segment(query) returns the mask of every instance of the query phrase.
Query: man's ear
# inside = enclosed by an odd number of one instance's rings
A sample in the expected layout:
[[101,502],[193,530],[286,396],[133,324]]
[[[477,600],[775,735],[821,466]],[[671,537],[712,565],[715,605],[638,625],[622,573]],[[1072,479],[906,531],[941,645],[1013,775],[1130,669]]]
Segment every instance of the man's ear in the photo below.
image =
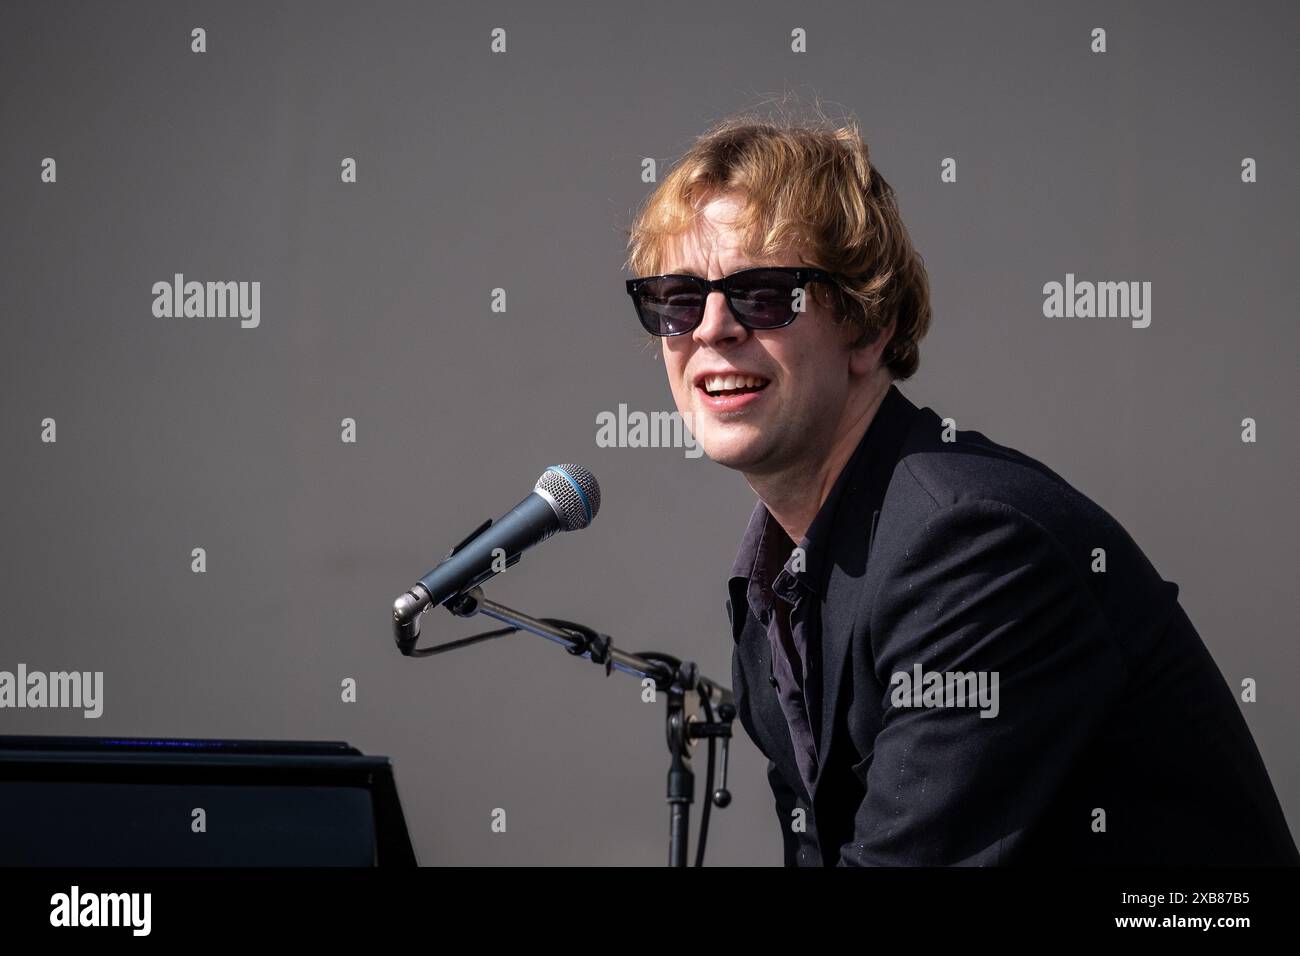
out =
[[[850,369],[853,375],[862,376],[872,374],[880,364],[880,360],[884,349],[892,339],[896,328],[896,320],[892,319],[872,343],[854,348],[850,347]],[[849,340],[850,344],[859,331],[855,328],[849,328]]]

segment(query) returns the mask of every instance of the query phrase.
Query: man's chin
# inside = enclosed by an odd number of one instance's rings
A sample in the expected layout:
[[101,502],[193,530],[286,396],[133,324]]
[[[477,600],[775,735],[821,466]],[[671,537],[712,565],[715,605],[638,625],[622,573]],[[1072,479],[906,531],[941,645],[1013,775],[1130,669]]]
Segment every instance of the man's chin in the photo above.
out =
[[761,451],[756,440],[740,440],[739,436],[725,436],[707,435],[697,440],[705,455],[713,462],[722,466],[741,471],[749,470],[761,457]]

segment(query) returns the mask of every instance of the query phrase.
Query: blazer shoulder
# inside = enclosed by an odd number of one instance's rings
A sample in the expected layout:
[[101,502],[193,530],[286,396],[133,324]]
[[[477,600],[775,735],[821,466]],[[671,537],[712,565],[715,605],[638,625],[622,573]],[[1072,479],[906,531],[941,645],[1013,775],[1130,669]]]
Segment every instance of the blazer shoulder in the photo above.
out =
[[949,507],[965,500],[984,499],[1002,502],[1037,519],[1040,506],[1063,497],[1076,507],[1098,507],[1062,477],[1042,462],[1016,449],[994,441],[979,431],[951,428],[929,407],[920,409],[901,450],[899,465],[904,483],[913,483],[917,492],[924,494],[934,509]]
[[882,506],[881,522],[893,511],[910,523],[963,502],[982,500],[997,502],[1017,510],[1055,537],[1067,549],[1098,533],[1125,548],[1137,548],[1113,516],[1046,464],[1012,447],[998,443],[979,431],[949,428],[932,408],[920,409],[901,448],[899,458]]
[[[1113,516],[1045,464],[1013,448],[994,441],[978,431],[949,428],[932,408],[920,409],[904,441],[881,507],[872,555],[887,565],[910,546],[919,532],[936,514],[970,502],[986,501],[1005,505],[1050,536],[1113,624],[1136,626],[1141,630],[1157,628],[1171,612],[1178,595],[1178,585],[1164,580],[1131,536]],[[1097,574],[1098,560],[1104,560],[1107,574]]]

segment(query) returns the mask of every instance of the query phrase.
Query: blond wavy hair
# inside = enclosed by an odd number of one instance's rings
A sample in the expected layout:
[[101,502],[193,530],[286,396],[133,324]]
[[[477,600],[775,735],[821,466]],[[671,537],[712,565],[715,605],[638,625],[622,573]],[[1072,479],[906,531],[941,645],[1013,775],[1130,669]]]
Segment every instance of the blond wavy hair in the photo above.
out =
[[900,216],[893,189],[873,165],[856,121],[770,119],[751,113],[734,114],[698,137],[637,213],[630,228],[625,268],[636,276],[662,274],[668,241],[690,230],[704,207],[717,193],[743,193],[743,209],[735,223],[744,253],[754,259],[791,254],[836,276],[837,285],[811,284],[812,295],[840,321],[859,329],[852,346],[870,345],[895,321],[893,334],[880,358],[895,380],[908,379],[919,367],[919,343],[928,330],[931,317],[929,282],[923,259],[912,244]]

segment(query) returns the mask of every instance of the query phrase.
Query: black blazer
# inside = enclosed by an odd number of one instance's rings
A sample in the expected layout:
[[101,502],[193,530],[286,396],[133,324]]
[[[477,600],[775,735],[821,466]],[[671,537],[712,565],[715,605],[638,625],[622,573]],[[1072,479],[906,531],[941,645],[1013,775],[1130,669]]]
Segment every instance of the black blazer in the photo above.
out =
[[[811,794],[806,791],[793,756],[787,723],[770,682],[770,639],[752,612],[733,622],[733,681],[739,720],[767,760],[787,865],[1210,864],[1300,864],[1296,846],[1236,699],[1177,600],[1178,586],[1162,579],[1117,521],[1041,463],[968,430],[945,442],[942,420],[929,408],[918,408],[893,386],[862,440],[867,444],[836,511],[820,640],[806,688],[819,759]],[[895,707],[890,677],[919,665],[923,672],[997,672],[999,713],[987,719],[974,707]]]

